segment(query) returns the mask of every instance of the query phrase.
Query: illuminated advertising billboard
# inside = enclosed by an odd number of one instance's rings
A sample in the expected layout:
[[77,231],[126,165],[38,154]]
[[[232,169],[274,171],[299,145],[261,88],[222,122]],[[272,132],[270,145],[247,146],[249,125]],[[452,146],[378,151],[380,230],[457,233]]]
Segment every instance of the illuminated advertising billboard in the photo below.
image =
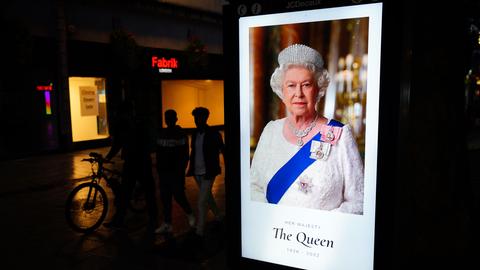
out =
[[[331,7],[266,14],[253,14],[261,9],[261,5],[244,6],[253,15],[240,17],[238,23],[240,150],[241,257],[257,261],[305,269],[348,270],[373,269],[377,167],[377,160],[382,18],[382,3]],[[290,5],[302,3],[311,1],[290,1]]]

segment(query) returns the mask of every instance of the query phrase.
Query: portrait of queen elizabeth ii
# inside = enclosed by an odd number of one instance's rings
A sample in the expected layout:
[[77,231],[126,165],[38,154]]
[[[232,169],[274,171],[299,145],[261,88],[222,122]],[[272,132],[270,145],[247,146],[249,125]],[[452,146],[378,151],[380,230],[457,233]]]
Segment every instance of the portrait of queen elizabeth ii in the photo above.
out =
[[324,96],[330,80],[321,55],[314,49],[302,44],[293,44],[283,49],[278,56],[278,66],[271,76],[270,84],[273,91],[285,105],[287,116],[281,119],[271,121],[264,127],[254,153],[250,169],[251,195],[252,200],[266,203],[331,211],[362,215],[364,196],[364,175],[363,162],[350,126],[333,119],[329,119],[317,112],[317,104]]

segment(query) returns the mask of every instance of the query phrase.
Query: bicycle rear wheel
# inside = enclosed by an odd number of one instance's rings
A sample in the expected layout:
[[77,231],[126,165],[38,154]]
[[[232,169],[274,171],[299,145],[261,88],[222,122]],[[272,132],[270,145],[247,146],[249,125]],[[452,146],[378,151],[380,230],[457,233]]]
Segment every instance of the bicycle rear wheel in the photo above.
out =
[[106,217],[108,210],[108,199],[105,190],[99,185],[95,183],[82,183],[73,189],[67,199],[65,209],[65,215],[67,223],[71,228],[78,232],[85,233],[89,233],[95,231],[103,222]]

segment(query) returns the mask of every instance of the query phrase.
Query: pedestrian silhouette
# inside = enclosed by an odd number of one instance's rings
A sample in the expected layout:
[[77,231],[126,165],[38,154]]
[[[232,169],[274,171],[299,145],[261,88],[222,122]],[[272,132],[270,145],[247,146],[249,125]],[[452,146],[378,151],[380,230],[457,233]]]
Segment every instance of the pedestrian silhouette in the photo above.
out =
[[215,177],[221,173],[219,158],[220,153],[224,154],[224,144],[220,133],[210,127],[207,123],[209,115],[209,109],[202,107],[197,107],[192,112],[196,124],[196,128],[192,136],[190,163],[187,176],[193,176],[199,188],[198,205],[198,220],[196,230],[197,236],[203,236],[204,232],[208,208],[212,211],[217,220],[221,220],[223,215],[218,208],[211,191]]
[[150,154],[153,150],[153,138],[150,138],[149,126],[145,117],[140,117],[136,114],[135,103],[130,101],[126,101],[121,105],[119,116],[116,120],[113,129],[113,143],[109,152],[106,156],[107,161],[111,159],[121,150],[121,157],[124,161],[122,175],[122,180],[118,194],[115,194],[117,203],[117,209],[111,221],[103,225],[110,228],[118,228],[123,227],[128,206],[137,181],[142,185],[145,195],[149,220],[149,227],[153,229],[157,227],[157,215],[158,213],[155,196],[155,185],[151,170],[152,163]]
[[156,163],[159,179],[160,196],[163,208],[163,223],[155,231],[155,233],[168,233],[172,231],[172,196],[187,215],[189,225],[192,227],[195,225],[195,217],[185,194],[185,171],[188,163],[189,153],[189,149],[188,138],[186,134],[179,125],[176,125],[177,119],[177,113],[173,110],[167,110],[164,114],[167,127],[160,129],[156,142]]

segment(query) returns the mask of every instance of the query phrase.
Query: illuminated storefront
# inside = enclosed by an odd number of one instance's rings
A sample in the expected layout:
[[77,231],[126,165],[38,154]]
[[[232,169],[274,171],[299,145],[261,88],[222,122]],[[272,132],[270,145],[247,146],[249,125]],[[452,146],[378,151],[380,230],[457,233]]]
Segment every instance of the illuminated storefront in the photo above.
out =
[[[159,106],[157,112],[158,119],[162,119],[165,111],[171,109],[175,110],[178,116],[178,120],[177,124],[184,128],[188,129],[195,128],[194,119],[191,114],[192,110],[197,107],[205,107],[209,109],[210,113],[208,121],[208,125],[223,128],[224,124],[224,90],[223,75],[221,68],[220,58],[211,55],[203,54],[192,54],[169,50],[154,50],[150,56],[148,65],[152,75],[158,80],[157,90],[153,89],[159,96],[158,102]],[[163,127],[166,127],[165,123],[161,123]]]
[[109,137],[107,113],[107,102],[105,84],[105,78],[85,77],[69,77],[69,93],[71,118],[72,136],[72,142],[86,141],[91,140],[104,139]]
[[[0,90],[0,110],[5,129],[16,132],[6,132],[0,139],[0,158],[8,158],[36,153],[47,153],[110,146],[110,137],[114,132],[112,126],[116,119],[118,110],[122,102],[130,100],[138,105],[139,117],[145,117],[156,128],[162,124],[162,86],[164,80],[223,80],[222,65],[222,20],[221,9],[215,12],[162,3],[143,5],[116,5],[112,14],[112,5],[76,5],[79,3],[66,3],[60,10],[65,19],[58,22],[61,26],[51,22],[43,14],[51,10],[50,5],[38,5],[33,13],[18,12],[22,6],[16,5],[9,6],[10,18],[6,18],[6,34],[22,32],[7,50],[4,77]],[[92,11],[99,16],[96,25],[90,24]],[[153,73],[149,72],[153,64],[156,68]]]
[[[5,133],[0,150],[0,158],[10,158],[12,154],[20,156],[24,154],[105,147],[111,146],[112,124],[116,119],[120,105],[125,101],[132,101],[136,103],[139,117],[147,117],[152,129],[163,126],[163,114],[168,108],[178,111],[178,124],[187,129],[195,127],[191,113],[194,108],[200,106],[207,107],[210,111],[209,124],[220,129],[224,126],[223,100],[224,96],[223,82],[222,55],[205,53],[198,54],[185,51],[142,47],[135,66],[129,67],[122,66],[123,52],[117,53],[114,58],[109,44],[81,41],[70,41],[68,45],[68,66],[64,73],[67,77],[67,82],[59,79],[55,60],[57,52],[55,40],[46,38],[37,38],[34,43],[32,72],[19,84],[11,84],[11,88],[19,87],[22,91],[0,92],[5,118],[6,130],[17,130],[15,134]],[[17,121],[12,121],[7,115],[15,114]]]
[[195,107],[205,107],[209,109],[210,113],[208,124],[212,126],[224,126],[224,97],[223,80],[167,80],[162,82],[162,114],[169,109],[173,109],[177,112],[178,118],[177,124],[185,128],[195,128],[195,124],[191,112]]

